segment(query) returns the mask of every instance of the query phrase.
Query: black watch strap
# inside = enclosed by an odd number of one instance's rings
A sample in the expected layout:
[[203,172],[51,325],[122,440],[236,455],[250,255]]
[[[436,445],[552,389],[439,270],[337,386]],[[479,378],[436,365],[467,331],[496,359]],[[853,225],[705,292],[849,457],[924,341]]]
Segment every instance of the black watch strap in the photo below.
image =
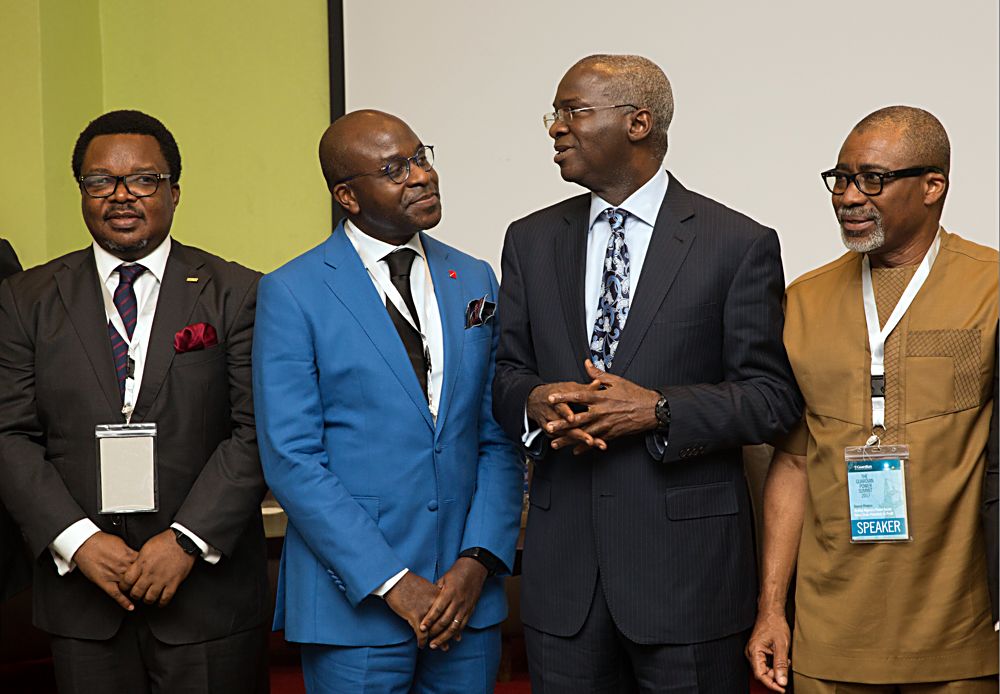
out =
[[200,554],[200,550],[191,538],[176,528],[172,528],[178,544],[186,554],[192,555],[196,555]]
[[489,576],[494,576],[502,570],[506,568],[501,560],[492,553],[481,547],[472,547],[460,552],[459,557],[472,558],[482,564],[487,570]]

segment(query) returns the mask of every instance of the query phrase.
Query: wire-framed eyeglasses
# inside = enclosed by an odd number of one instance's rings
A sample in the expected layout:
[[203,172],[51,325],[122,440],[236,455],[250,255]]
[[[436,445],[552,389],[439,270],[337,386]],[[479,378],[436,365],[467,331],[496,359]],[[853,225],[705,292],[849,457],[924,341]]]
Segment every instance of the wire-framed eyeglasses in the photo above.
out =
[[613,109],[627,107],[637,109],[639,108],[632,104],[618,104],[616,105],[590,106],[574,108],[564,107],[543,115],[543,122],[546,128],[550,128],[557,121],[568,123],[572,121],[575,114],[583,112],[608,109]]
[[385,176],[395,183],[400,184],[406,181],[409,176],[412,162],[425,171],[429,171],[433,168],[434,156],[434,145],[421,145],[411,157],[396,157],[389,160],[376,171],[372,172],[355,174],[335,181],[335,185],[353,180],[360,177],[371,176]]

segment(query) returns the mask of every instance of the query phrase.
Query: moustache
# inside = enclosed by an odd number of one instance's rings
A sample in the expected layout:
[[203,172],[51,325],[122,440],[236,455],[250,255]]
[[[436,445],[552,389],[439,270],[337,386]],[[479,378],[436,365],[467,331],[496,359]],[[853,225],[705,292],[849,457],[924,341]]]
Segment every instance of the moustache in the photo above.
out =
[[430,197],[435,196],[440,200],[440,197],[437,188],[430,188],[413,195],[404,200],[404,206],[408,206],[414,203],[419,202]]
[[876,209],[854,208],[842,207],[837,212],[839,222],[852,221],[861,221],[868,220],[881,221],[881,214]]
[[123,205],[110,208],[104,213],[104,219],[110,219],[118,217],[131,216],[140,218],[144,218],[144,214],[138,209],[129,205]]

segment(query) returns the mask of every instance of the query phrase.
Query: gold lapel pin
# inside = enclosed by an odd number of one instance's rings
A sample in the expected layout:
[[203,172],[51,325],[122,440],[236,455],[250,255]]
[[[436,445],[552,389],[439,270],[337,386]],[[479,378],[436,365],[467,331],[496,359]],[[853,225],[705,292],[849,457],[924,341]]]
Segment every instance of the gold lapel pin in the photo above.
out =
[[199,281],[199,277],[188,277],[187,276],[186,281],[190,283],[195,283]]

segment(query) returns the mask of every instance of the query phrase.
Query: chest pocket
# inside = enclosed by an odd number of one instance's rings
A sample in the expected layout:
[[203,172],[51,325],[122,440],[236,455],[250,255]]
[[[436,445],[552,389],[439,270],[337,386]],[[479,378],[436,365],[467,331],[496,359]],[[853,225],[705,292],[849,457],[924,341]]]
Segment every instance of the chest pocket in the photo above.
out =
[[912,422],[979,406],[984,396],[980,378],[981,360],[981,330],[977,328],[916,331],[907,333],[905,365],[906,390],[905,395],[905,422]]

